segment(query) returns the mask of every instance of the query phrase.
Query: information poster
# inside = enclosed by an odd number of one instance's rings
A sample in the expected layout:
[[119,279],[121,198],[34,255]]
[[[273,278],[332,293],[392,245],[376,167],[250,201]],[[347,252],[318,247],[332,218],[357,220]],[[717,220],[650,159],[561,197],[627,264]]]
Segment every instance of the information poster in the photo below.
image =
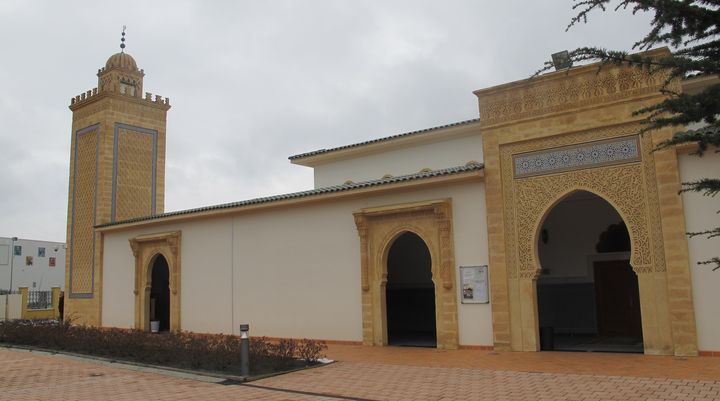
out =
[[487,264],[482,266],[460,266],[461,284],[461,303],[489,303],[488,282],[488,268]]

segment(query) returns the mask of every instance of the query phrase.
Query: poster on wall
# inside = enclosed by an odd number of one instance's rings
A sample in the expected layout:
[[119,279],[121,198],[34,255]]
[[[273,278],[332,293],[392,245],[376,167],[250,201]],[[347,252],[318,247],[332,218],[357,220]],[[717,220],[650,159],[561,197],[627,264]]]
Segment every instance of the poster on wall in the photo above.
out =
[[482,303],[489,303],[488,284],[488,265],[483,265],[481,266],[460,266],[461,288],[461,301],[463,304]]
[[56,265],[56,257],[49,257],[49,267],[55,267]]

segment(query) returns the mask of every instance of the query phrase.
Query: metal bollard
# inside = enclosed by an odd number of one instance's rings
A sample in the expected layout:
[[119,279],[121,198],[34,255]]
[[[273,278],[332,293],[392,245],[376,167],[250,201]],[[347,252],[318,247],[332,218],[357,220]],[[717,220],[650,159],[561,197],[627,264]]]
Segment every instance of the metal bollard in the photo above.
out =
[[241,371],[241,375],[245,377],[249,377],[249,334],[248,336],[249,328],[249,324],[240,324],[241,338],[241,351],[240,355]]

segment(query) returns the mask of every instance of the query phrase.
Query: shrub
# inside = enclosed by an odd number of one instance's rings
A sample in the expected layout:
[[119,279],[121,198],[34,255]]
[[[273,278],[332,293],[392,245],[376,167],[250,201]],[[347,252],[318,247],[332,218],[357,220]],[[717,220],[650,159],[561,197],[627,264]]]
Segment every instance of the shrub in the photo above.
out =
[[296,356],[300,359],[304,360],[308,363],[317,363],[319,359],[324,357],[323,351],[327,349],[327,346],[324,342],[315,340],[307,339],[301,339],[298,345]]
[[[52,320],[15,320],[0,322],[0,342],[20,345],[33,346],[99,356],[122,360],[184,368],[220,371],[239,374],[241,341],[238,336],[218,334],[198,334],[187,332],[175,332],[155,334],[144,331],[113,328],[100,328],[73,324],[69,321],[59,322]],[[274,342],[264,337],[250,339],[250,368],[253,375],[263,374],[317,363],[323,356],[322,352],[327,348],[324,342],[304,339],[299,341],[285,339]]]
[[281,370],[290,368],[295,360],[294,357],[296,353],[297,347],[296,341],[294,340],[281,339],[276,343],[270,345],[269,362],[274,370]]

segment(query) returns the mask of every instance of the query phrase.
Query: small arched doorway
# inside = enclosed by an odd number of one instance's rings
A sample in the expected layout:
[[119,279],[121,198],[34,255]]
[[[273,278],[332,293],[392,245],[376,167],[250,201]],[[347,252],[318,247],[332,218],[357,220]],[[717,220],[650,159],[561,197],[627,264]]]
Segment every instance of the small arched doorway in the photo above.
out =
[[435,290],[432,278],[430,251],[424,241],[417,235],[411,232],[405,232],[395,239],[388,252],[387,261],[387,281],[385,290],[386,300],[387,335],[388,345],[437,347],[435,296]]
[[170,328],[170,299],[169,276],[169,269],[167,261],[163,255],[157,255],[152,265],[150,277],[151,281],[151,285],[149,301],[149,317],[150,321],[159,321],[159,331],[168,331]]
[[565,197],[548,212],[539,232],[537,246],[541,269],[541,273],[537,281],[538,311],[541,350],[619,352],[644,352],[643,343],[638,279],[630,264],[630,237],[625,223],[614,207],[602,198],[587,191],[576,191]]

